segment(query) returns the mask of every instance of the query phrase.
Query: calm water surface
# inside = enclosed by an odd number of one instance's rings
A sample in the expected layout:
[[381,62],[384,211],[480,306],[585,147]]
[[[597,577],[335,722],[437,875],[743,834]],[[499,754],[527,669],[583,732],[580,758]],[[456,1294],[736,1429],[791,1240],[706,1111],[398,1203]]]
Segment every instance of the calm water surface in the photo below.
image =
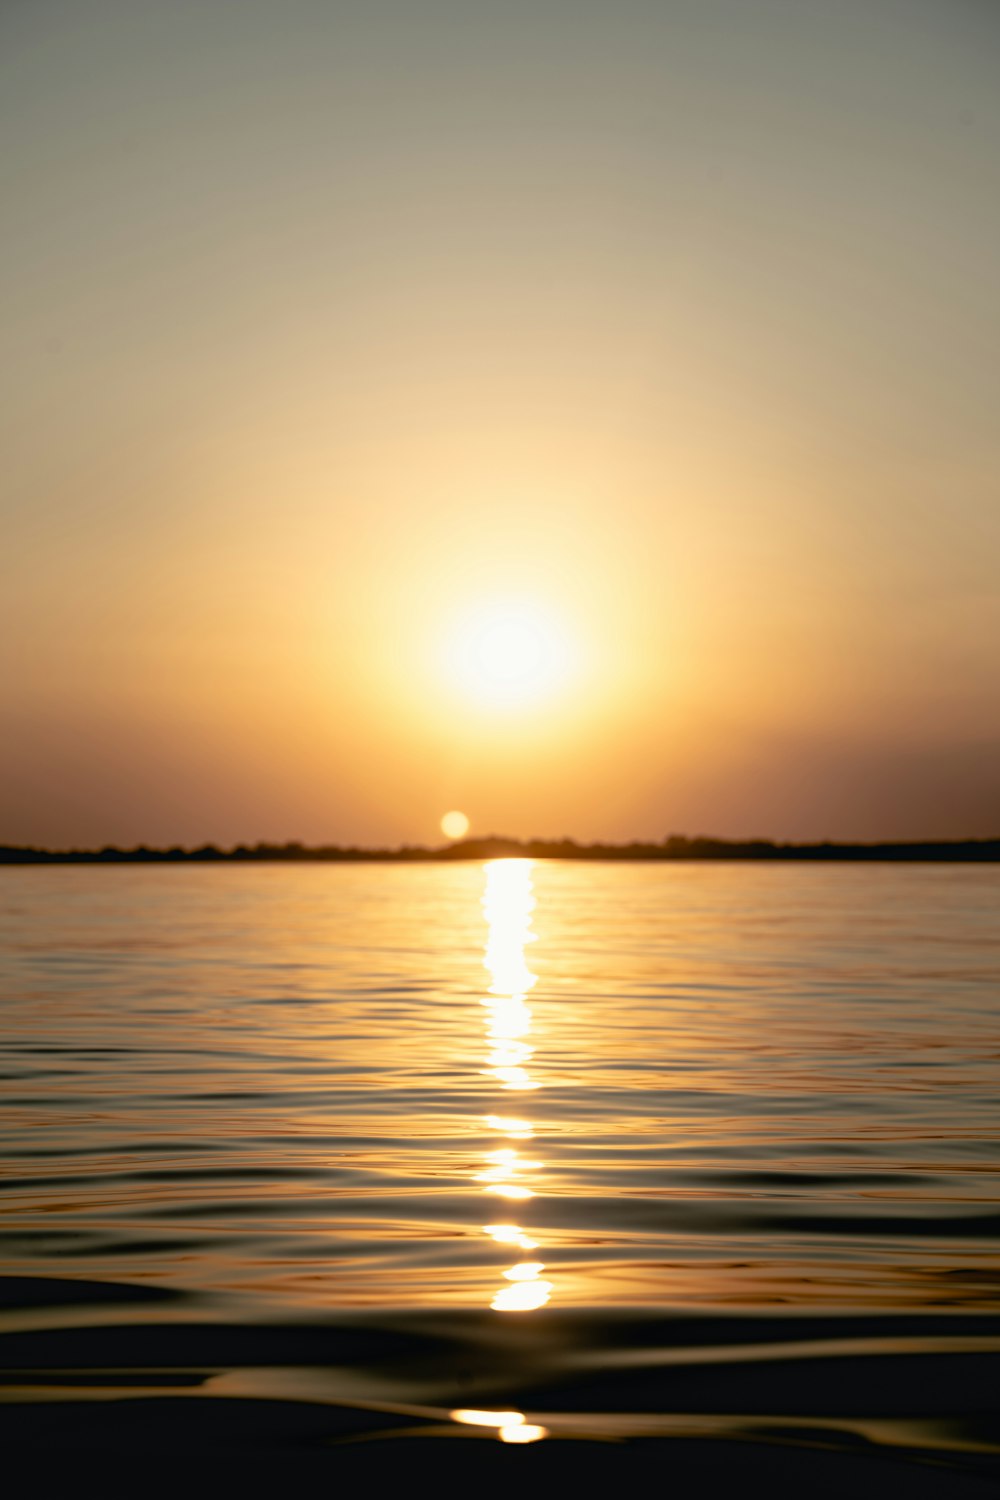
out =
[[13,1394],[73,1398],[187,1384],[200,1395],[278,1396],[406,1411],[415,1419],[476,1421],[514,1441],[580,1429],[595,1435],[713,1428],[826,1433],[983,1467],[1000,1448],[994,1410],[1000,1343],[1000,870],[992,867],[566,864],[509,860],[482,865],[63,868],[0,871],[4,1045],[0,1143],[5,1365]]

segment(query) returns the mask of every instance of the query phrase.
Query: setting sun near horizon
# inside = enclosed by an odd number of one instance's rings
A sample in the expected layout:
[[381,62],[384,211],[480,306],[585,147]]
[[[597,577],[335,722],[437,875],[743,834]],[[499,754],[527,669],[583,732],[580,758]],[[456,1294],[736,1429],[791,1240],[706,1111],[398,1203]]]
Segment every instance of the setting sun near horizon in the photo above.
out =
[[451,810],[443,815],[440,821],[441,830],[448,839],[454,841],[463,839],[470,830],[470,821],[464,813],[458,810]]

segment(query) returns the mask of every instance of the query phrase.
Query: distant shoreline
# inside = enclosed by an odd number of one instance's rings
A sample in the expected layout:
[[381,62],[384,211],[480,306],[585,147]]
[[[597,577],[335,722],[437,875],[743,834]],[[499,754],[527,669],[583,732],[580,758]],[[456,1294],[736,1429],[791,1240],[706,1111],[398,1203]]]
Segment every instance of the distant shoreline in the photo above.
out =
[[698,861],[719,860],[841,862],[1000,862],[1000,838],[941,841],[858,843],[777,843],[765,840],[734,841],[673,835],[659,843],[581,844],[571,840],[519,840],[496,836],[466,840],[439,847],[404,846],[390,850],[328,845],[306,846],[299,843],[242,845],[226,850],[209,844],[193,849],[149,847],[53,850],[22,846],[0,846],[0,865],[315,862],[397,863],[446,862],[512,857],[581,861]]

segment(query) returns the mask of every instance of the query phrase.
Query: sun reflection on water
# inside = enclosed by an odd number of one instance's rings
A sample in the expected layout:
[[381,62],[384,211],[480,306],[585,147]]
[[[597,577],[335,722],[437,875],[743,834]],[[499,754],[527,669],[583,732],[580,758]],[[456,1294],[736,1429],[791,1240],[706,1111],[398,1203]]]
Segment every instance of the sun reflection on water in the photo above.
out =
[[[486,1032],[488,1047],[485,1070],[504,1090],[526,1092],[538,1087],[527,1068],[535,1052],[529,1041],[533,1014],[525,998],[538,980],[528,966],[524,951],[536,938],[531,926],[534,903],[531,860],[503,859],[486,864],[486,887],[482,904],[488,927],[484,964],[491,977],[489,992],[482,1002],[488,1013]],[[543,1169],[542,1161],[525,1159],[516,1147],[508,1146],[485,1153],[486,1167],[476,1176],[484,1191],[514,1202],[532,1199],[536,1191],[524,1178]],[[502,1272],[507,1284],[496,1291],[490,1306],[500,1312],[526,1312],[547,1304],[553,1284],[541,1278],[544,1262],[523,1260]],[[497,1242],[525,1251],[536,1249],[538,1243],[514,1223],[485,1224],[483,1231]],[[488,1127],[508,1140],[524,1141],[534,1134],[529,1120],[493,1113],[485,1118]],[[509,1424],[499,1432],[508,1441],[527,1442],[544,1435],[544,1429]]]
[[548,1430],[543,1426],[527,1423],[524,1414],[517,1410],[505,1411],[492,1411],[469,1409],[455,1409],[450,1414],[453,1420],[464,1425],[496,1429],[501,1440],[508,1443],[524,1444],[536,1441],[547,1436]]

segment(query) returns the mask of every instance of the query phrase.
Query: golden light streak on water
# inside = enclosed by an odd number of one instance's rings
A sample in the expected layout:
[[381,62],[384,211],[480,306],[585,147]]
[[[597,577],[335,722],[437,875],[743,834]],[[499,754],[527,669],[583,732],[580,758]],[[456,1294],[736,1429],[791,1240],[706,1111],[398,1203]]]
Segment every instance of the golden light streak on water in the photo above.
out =
[[505,1278],[513,1282],[522,1282],[536,1279],[545,1268],[544,1263],[538,1262],[524,1262],[505,1270],[503,1274]]
[[465,1408],[452,1410],[449,1414],[452,1420],[465,1425],[499,1428],[524,1424],[524,1414],[518,1411],[494,1411]]
[[486,1116],[486,1122],[489,1127],[514,1139],[521,1139],[530,1138],[533,1134],[533,1128],[529,1122],[519,1119],[495,1115]]
[[526,1235],[519,1226],[510,1224],[489,1224],[484,1227],[484,1231],[499,1243],[512,1244],[523,1250],[527,1250],[537,1248],[537,1242]]
[[545,1305],[550,1299],[553,1284],[545,1280],[533,1280],[509,1285],[499,1289],[490,1305],[494,1310],[508,1312],[519,1312],[535,1310]]
[[537,1441],[544,1438],[548,1435],[548,1429],[542,1425],[523,1423],[506,1426],[500,1429],[499,1435],[501,1440],[507,1443],[525,1444]]
[[523,1067],[493,1067],[487,1070],[501,1082],[505,1088],[522,1091],[531,1091],[538,1087]]
[[473,1409],[457,1409],[450,1412],[450,1418],[459,1424],[496,1429],[501,1441],[514,1444],[528,1444],[548,1436],[548,1429],[543,1426],[527,1422],[523,1413],[515,1410],[497,1412]]
[[[532,1028],[532,1011],[525,998],[538,979],[527,965],[525,947],[536,939],[531,924],[534,907],[531,860],[498,860],[486,865],[486,887],[482,904],[488,927],[484,963],[492,982],[482,1003],[488,1011],[486,1072],[505,1089],[527,1091],[538,1087],[527,1069],[535,1050],[526,1039]],[[541,1169],[543,1162],[523,1159],[515,1148],[505,1147],[484,1154],[488,1165],[476,1178],[488,1192],[512,1201],[528,1201],[536,1193],[522,1178]],[[544,1262],[519,1262],[501,1272],[508,1285],[498,1288],[490,1305],[495,1311],[526,1312],[543,1306],[551,1298],[552,1282],[540,1280]],[[537,1243],[515,1223],[484,1226],[484,1231],[498,1243],[511,1245],[523,1251],[537,1248]],[[488,1126],[510,1139],[526,1139],[534,1134],[531,1121],[492,1114],[485,1119]],[[500,1432],[505,1441],[528,1442],[545,1436],[545,1428],[510,1424]]]

